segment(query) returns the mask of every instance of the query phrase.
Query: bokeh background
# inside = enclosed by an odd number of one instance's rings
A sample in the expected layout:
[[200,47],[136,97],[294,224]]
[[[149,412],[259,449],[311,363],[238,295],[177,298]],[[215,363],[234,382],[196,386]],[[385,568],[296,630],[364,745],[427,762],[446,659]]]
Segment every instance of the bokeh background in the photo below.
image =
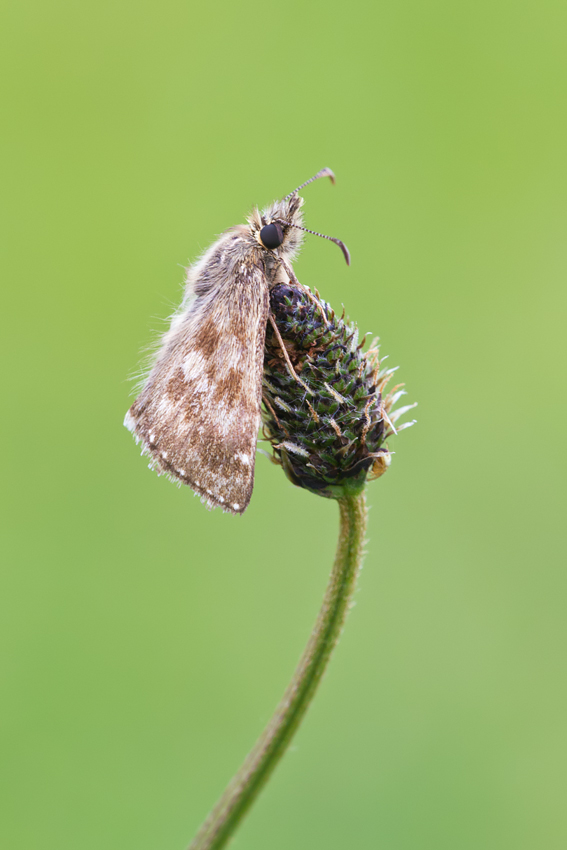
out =
[[371,486],[370,542],[357,602],[328,674],[292,749],[237,835],[235,849],[478,850],[558,850],[567,847],[565,629],[565,326],[567,250],[566,5],[558,0],[494,0],[263,4],[163,2],[6,2],[3,8],[1,84],[4,92],[2,174],[3,555],[0,628],[2,660],[1,846],[9,850],[178,850],[184,848],[275,707],[310,631],[330,569],[337,526],[336,505],[292,488],[281,472],[260,456],[253,500],[243,519],[206,511],[196,498],[150,473],[122,422],[142,352],[180,297],[183,267],[228,226],[242,221],[251,207],[284,195],[324,165],[336,170],[337,186],[322,181],[306,189],[306,225],[346,240],[354,260],[348,270],[335,246],[311,237],[295,267],[300,278],[377,335],[418,406],[418,425],[390,443],[396,454],[390,472]]

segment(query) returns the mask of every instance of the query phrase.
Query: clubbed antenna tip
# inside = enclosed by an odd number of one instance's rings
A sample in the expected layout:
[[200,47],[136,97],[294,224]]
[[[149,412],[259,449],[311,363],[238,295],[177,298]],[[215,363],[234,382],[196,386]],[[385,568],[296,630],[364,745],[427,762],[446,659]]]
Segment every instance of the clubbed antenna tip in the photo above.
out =
[[333,185],[336,183],[334,172],[329,168],[323,168],[316,174],[308,180],[303,183],[298,187],[286,196],[283,200],[287,200],[306,186],[318,179],[324,177],[329,177]]

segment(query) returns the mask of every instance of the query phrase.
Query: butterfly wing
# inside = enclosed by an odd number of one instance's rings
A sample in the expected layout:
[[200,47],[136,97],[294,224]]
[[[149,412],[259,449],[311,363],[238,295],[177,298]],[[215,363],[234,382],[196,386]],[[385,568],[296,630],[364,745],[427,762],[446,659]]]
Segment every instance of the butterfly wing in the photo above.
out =
[[141,394],[127,413],[125,423],[151,459],[151,464],[157,471],[190,486],[211,507],[218,506],[237,515],[246,509],[252,493],[257,435],[259,426],[265,333],[269,307],[268,287],[261,250],[252,247],[245,233],[231,232],[216,243],[189,274],[188,293],[163,340],[161,348]]

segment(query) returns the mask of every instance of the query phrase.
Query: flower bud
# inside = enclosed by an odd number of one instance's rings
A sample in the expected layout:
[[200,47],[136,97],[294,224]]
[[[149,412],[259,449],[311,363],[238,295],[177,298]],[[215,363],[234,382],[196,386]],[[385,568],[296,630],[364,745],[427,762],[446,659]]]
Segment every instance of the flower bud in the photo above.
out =
[[415,404],[393,411],[393,406],[404,393],[399,383],[389,394],[384,395],[385,388],[396,368],[381,369],[378,349],[373,343],[368,351],[363,352],[364,340],[359,343],[357,325],[336,316],[329,305],[305,287],[292,283],[276,285],[270,292],[271,313],[277,330],[268,322],[265,349],[263,390],[263,435],[272,444],[274,461],[282,466],[289,479],[296,485],[329,498],[339,498],[346,493],[356,494],[364,488],[366,481],[379,477],[389,466],[392,459],[385,439],[413,422],[394,428],[394,422]]

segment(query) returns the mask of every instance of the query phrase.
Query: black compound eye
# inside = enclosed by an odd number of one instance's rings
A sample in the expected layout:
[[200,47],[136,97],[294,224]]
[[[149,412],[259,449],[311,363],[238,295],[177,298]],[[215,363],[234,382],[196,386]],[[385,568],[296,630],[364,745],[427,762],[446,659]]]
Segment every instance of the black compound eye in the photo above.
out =
[[265,226],[261,229],[259,234],[262,244],[269,249],[274,249],[282,245],[284,238],[282,227],[278,222],[275,222]]

